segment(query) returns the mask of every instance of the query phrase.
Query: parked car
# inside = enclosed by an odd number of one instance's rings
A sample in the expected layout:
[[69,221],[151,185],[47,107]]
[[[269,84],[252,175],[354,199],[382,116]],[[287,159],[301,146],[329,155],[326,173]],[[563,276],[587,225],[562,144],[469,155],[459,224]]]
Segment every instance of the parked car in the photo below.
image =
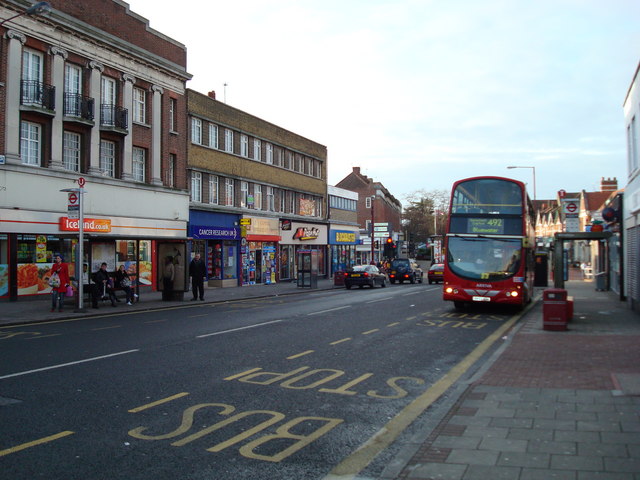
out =
[[444,264],[440,263],[437,263],[432,265],[429,269],[428,274],[428,280],[429,284],[441,282],[443,281],[444,269]]
[[377,283],[382,287],[386,287],[388,279],[386,274],[373,265],[356,265],[346,271],[344,275],[344,282],[346,289],[351,289],[351,287],[356,285],[360,288],[368,284],[373,289]]
[[389,278],[391,283],[408,281],[412,284],[416,282],[423,283],[423,271],[416,262],[410,259],[402,258],[392,260],[389,270]]

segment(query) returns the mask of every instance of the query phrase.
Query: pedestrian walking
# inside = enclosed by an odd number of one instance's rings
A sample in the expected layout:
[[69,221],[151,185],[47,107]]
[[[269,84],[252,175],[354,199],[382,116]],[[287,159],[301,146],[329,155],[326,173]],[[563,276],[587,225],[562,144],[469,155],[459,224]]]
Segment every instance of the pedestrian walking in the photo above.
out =
[[189,266],[189,274],[191,277],[193,298],[190,300],[194,301],[200,298],[200,300],[204,300],[204,279],[206,275],[206,266],[199,253],[196,253]]
[[172,296],[175,275],[175,271],[173,263],[173,257],[169,255],[165,259],[163,274],[163,287],[162,298],[165,302],[171,300]]
[[64,300],[70,281],[68,266],[67,264],[63,262],[63,257],[59,254],[54,255],[54,264],[49,273],[49,284],[52,288],[51,296],[52,298],[51,312],[54,312],[57,307],[61,313],[63,310]]

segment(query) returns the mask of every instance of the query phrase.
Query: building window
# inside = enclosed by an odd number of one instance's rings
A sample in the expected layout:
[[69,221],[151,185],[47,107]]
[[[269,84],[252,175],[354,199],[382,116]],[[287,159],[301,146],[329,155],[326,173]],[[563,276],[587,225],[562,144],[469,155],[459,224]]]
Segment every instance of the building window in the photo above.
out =
[[233,131],[229,129],[225,129],[225,151],[231,153],[233,153],[233,144],[234,138]]
[[287,213],[291,214],[295,214],[295,196],[293,192],[291,191],[287,191],[286,193],[287,199],[286,203],[288,208]]
[[279,194],[279,207],[278,212],[284,213],[286,208],[286,202],[285,191],[280,189]]
[[138,147],[133,147],[133,158],[132,173],[134,181],[141,182],[145,182],[146,172],[146,159],[145,150]]
[[43,60],[42,53],[24,49],[22,57],[23,58],[22,73],[22,89],[21,102],[25,105],[42,105]]
[[209,147],[217,149],[218,147],[218,126],[213,124],[209,124]]
[[284,167],[289,170],[293,168],[293,153],[289,151],[287,151],[286,154]]
[[191,118],[191,139],[192,143],[200,145],[202,144],[202,121],[197,118]]
[[81,139],[79,134],[70,132],[64,132],[63,137],[63,165],[65,169],[76,172],[80,172],[80,161]]
[[169,113],[170,131],[172,132],[176,132],[177,130],[177,99],[171,98],[170,97],[169,104]]
[[202,202],[202,173],[198,172],[192,171],[191,178],[191,202]]
[[275,199],[274,188],[270,186],[266,186],[267,190],[266,194],[267,198],[267,210],[270,211],[275,211]]
[[101,79],[101,125],[114,126],[116,123],[116,110],[115,110],[117,94],[116,93],[116,83],[115,79],[103,76]]
[[258,210],[262,210],[262,186],[257,184],[254,184],[254,208]]
[[261,153],[261,141],[258,139],[254,139],[253,158],[258,161],[261,161],[262,158]]
[[169,154],[167,165],[165,184],[169,187],[175,187],[175,182],[174,177],[175,173],[176,155],[174,154]]
[[23,121],[22,120],[20,132],[21,137],[20,150],[21,160],[23,164],[30,165],[40,165],[41,151],[41,127],[39,124]]
[[638,169],[639,163],[640,152],[638,150],[638,132],[636,126],[636,118],[637,117],[633,116],[627,130],[628,152],[629,176]]
[[142,123],[143,125],[146,121],[146,93],[144,89],[133,87],[133,121],[137,123]]
[[249,201],[248,203],[249,190],[248,186],[248,182],[244,181],[241,181],[241,188],[240,203],[240,207],[245,208],[247,208]]
[[110,141],[101,140],[100,145],[100,152],[99,167],[101,172],[105,175],[111,177],[115,177],[115,143]]
[[64,107],[64,115],[78,117],[82,117],[82,100],[81,96],[82,90],[82,72],[79,66],[69,64],[65,64],[64,99],[63,98]]
[[273,145],[269,143],[267,143],[266,146],[266,163],[269,164],[273,164]]
[[277,148],[275,152],[275,165],[278,166],[282,166],[283,164],[283,151],[281,148]]
[[209,175],[209,204],[218,204],[218,176],[214,175]]
[[234,204],[234,180],[230,178],[226,178],[225,181],[225,205],[229,206],[233,206]]
[[240,147],[241,147],[240,154],[243,157],[248,157],[248,145],[249,141],[248,136],[243,134],[242,136],[241,134]]

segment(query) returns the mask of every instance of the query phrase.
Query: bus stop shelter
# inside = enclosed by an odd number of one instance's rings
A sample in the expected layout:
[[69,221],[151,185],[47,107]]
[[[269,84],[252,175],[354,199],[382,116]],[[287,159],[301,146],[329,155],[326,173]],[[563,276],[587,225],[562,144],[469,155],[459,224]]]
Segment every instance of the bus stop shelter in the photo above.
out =
[[[554,287],[562,289],[564,286],[567,264],[564,257],[564,243],[569,241],[580,240],[591,240],[596,241],[607,240],[612,236],[612,232],[559,232],[554,235],[553,261],[554,283]],[[606,272],[606,267],[608,264],[608,248],[606,242],[601,242],[599,248],[604,260],[602,272]]]

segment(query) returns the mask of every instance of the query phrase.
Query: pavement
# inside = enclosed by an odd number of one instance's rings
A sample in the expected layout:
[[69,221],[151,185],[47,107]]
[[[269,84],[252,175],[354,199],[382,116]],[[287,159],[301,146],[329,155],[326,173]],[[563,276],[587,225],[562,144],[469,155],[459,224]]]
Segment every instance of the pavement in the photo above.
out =
[[[384,480],[640,480],[640,314],[631,311],[615,292],[595,290],[595,282],[576,278],[574,274],[564,287],[574,299],[574,314],[565,331],[550,331],[543,328],[543,302],[538,299],[503,338],[503,343],[471,378],[457,381],[447,401],[433,411],[427,410],[414,429],[415,435],[403,444],[380,476]],[[84,312],[74,312],[73,305],[67,305],[64,312],[49,312],[49,298],[0,303],[0,329],[27,323],[119,313],[123,310],[154,310],[190,303],[191,294],[187,291],[184,302],[163,302],[160,292],[141,292],[139,301],[130,307],[123,302],[113,308],[107,301],[96,310],[89,308]],[[205,303],[285,295],[293,295],[335,288],[331,279],[319,279],[317,289],[299,288],[295,282],[227,288],[206,288]]]

